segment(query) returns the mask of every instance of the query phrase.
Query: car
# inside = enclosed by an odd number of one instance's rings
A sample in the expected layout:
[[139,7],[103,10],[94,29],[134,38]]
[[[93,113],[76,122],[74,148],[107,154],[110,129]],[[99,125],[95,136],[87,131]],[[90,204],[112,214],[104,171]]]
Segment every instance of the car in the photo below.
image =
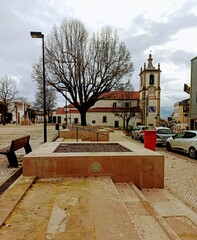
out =
[[[166,127],[156,127],[153,129],[150,130],[156,130],[156,145],[161,145],[165,144],[167,139],[170,137],[175,135],[175,134],[170,128]],[[144,142],[144,131],[143,134],[141,136],[142,140],[140,141]]]
[[171,151],[174,150],[182,152],[188,154],[192,159],[196,159],[197,157],[197,130],[186,130],[176,134],[172,137],[168,138],[166,142],[166,147],[167,151]]
[[166,127],[155,127],[156,133],[156,144],[159,145],[166,144],[166,140],[170,137],[174,136],[175,134],[170,128]]
[[132,130],[131,136],[134,140],[135,139],[139,140],[143,142],[143,131],[149,128],[147,127],[142,125],[138,125],[137,127]]

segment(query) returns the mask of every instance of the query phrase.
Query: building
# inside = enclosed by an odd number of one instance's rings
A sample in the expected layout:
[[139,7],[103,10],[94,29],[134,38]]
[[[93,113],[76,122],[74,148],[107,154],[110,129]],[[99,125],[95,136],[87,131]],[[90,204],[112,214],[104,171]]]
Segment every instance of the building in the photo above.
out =
[[142,110],[142,114],[141,119],[142,125],[149,126],[160,126],[160,90],[161,92],[160,83],[160,72],[161,72],[160,68],[160,64],[158,64],[158,68],[154,67],[152,62],[153,58],[152,57],[149,53],[148,64],[146,68],[146,63],[144,63],[144,68],[142,69],[141,67],[141,71],[139,75],[140,77],[140,87],[139,92],[140,96],[139,97],[140,103],[140,107]]
[[[25,124],[30,124],[29,112],[28,108],[29,109],[30,104],[25,101],[21,99],[17,99],[19,100],[14,100],[8,107],[8,111],[6,113],[6,117],[5,115],[6,121],[6,123]],[[0,121],[1,123],[1,118]]]
[[190,120],[190,129],[195,130],[193,129],[197,129],[197,57],[191,59],[191,70],[190,87],[190,114],[189,112]]
[[172,116],[172,120],[170,124],[173,128],[173,130],[180,131],[187,129],[189,129],[189,113],[190,99],[185,99],[184,101],[178,102],[174,104],[174,111]]
[[[102,95],[100,100],[95,103],[95,105],[88,110],[86,117],[87,124],[93,126],[107,126],[114,127],[118,128],[123,126],[123,118],[124,110],[129,108],[132,115],[131,119],[129,124],[134,126],[135,125],[141,123],[139,105],[139,92],[127,92],[127,94],[123,91],[112,91]],[[80,123],[80,115],[76,108],[75,108],[70,104],[63,108],[57,108],[53,115],[53,122],[63,124],[67,118],[67,123],[76,123],[74,124]],[[122,102],[124,105],[123,107]]]
[[[88,125],[95,126],[106,126],[119,128],[120,127],[124,127],[127,117],[130,119],[128,124],[135,127],[137,125],[145,125],[149,127],[160,126],[160,90],[161,92],[160,83],[160,64],[158,64],[158,68],[153,67],[153,59],[151,54],[149,54],[148,63],[146,68],[146,63],[144,63],[144,67],[140,72],[140,87],[139,91],[112,91],[101,96],[100,100],[96,102],[94,106],[89,109],[86,116],[86,121]],[[69,123],[80,123],[80,115],[76,108],[75,109],[72,105],[68,105],[63,108],[57,108],[53,113],[53,123],[57,123],[62,124],[66,121]]]

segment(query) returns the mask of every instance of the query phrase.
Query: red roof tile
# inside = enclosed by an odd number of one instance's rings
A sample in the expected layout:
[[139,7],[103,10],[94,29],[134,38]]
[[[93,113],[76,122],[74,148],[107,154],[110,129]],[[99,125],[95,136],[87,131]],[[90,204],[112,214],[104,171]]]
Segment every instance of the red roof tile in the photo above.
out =
[[64,108],[58,107],[56,110],[56,114],[65,114]]
[[110,91],[110,92],[102,94],[100,97],[102,99],[110,99],[112,100],[115,99],[113,100],[117,99],[115,100],[120,99],[127,99],[132,100],[130,99],[138,100],[139,98],[139,92],[137,91],[128,92],[122,91]]

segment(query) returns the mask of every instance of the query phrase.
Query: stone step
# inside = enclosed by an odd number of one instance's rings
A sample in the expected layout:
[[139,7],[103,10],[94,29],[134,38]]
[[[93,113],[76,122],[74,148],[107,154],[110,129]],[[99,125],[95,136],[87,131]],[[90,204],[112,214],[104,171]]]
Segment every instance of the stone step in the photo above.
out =
[[[18,181],[3,194],[0,198],[0,214],[1,218],[0,239],[6,240],[13,239],[45,239],[100,240],[116,239],[133,240],[145,240],[192,239],[196,239],[196,233],[195,216],[193,216],[193,225],[188,220],[186,224],[186,209],[180,210],[180,205],[175,206],[177,203],[174,198],[172,202],[168,195],[163,196],[163,189],[145,189],[140,191],[133,183],[113,183],[110,177],[52,178],[44,178],[38,179],[33,183],[35,179],[27,177],[21,176]],[[170,207],[167,202],[173,206],[170,210],[166,209]],[[179,210],[180,217],[176,219]],[[187,238],[182,238],[182,236],[187,236]],[[185,215],[182,214],[185,210]],[[185,218],[183,222],[183,215]]]
[[10,186],[0,197],[0,228],[4,223],[5,221],[11,213],[15,207],[31,186],[35,180],[35,177],[20,177],[17,181]]
[[62,237],[66,239],[78,239],[83,240],[92,239],[100,240],[107,239],[111,239],[115,240],[122,239],[136,240],[140,239],[124,205],[121,203],[119,195],[110,177],[90,177],[88,178],[80,178],[82,179],[72,178],[72,184],[65,181],[66,190],[64,194],[58,194],[56,197],[51,214],[48,224],[47,231],[47,239],[59,239]]
[[127,209],[132,220],[140,236],[143,240],[162,239],[180,239],[176,233],[170,227],[164,220],[156,211],[150,203],[142,194],[138,189],[133,183],[128,183],[125,182],[121,183],[115,183],[115,185],[123,202],[127,208]]
[[169,225],[176,233],[181,239],[185,239],[190,240],[197,239],[197,214],[187,207],[183,202],[179,201],[176,197],[172,195],[165,189],[159,188],[155,188],[157,189],[142,189],[141,192],[149,202],[159,214]]

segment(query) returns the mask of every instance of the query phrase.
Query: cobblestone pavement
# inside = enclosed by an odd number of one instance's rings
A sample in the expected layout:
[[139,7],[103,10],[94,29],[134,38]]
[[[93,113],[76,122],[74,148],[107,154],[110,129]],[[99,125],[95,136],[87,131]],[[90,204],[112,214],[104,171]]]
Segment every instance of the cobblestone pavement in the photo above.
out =
[[[167,190],[181,201],[187,205],[192,210],[197,213],[197,160],[192,160],[188,157],[180,154],[166,152],[163,148],[157,148],[157,151],[161,152],[165,157],[165,189]],[[22,125],[8,125],[4,126],[0,125],[0,148],[6,146],[10,144],[11,140],[21,136],[29,134],[30,136],[30,143],[33,149],[39,147],[43,142],[43,125],[20,126]],[[4,181],[12,174],[15,169],[7,168],[8,162],[6,157],[0,154],[0,183]],[[144,147],[142,143],[124,135],[123,131],[115,131],[112,133],[110,133],[110,141],[133,141],[137,144],[139,144]],[[58,133],[54,126],[47,126],[47,135],[48,141],[53,141],[56,137]],[[19,161],[24,154],[24,150],[20,150],[16,153],[19,155]]]
[[192,160],[188,157],[181,156],[181,154],[171,153],[169,153],[163,150],[159,150],[165,155],[165,187],[166,189],[189,207],[197,213],[197,160]]
[[[37,124],[39,125],[0,125],[0,148],[10,145],[12,139],[15,139],[25,135],[30,135],[30,144],[33,150],[43,144],[44,136],[44,129],[42,124]],[[0,154],[0,183],[4,182],[16,169],[12,168],[7,168],[8,164],[7,157],[3,155]],[[55,126],[47,126],[47,135],[48,141],[53,141],[53,140],[58,134],[57,130],[55,130]],[[21,163],[20,161],[24,155],[25,154],[24,149],[21,149],[17,151],[17,156],[19,163],[19,167]]]

